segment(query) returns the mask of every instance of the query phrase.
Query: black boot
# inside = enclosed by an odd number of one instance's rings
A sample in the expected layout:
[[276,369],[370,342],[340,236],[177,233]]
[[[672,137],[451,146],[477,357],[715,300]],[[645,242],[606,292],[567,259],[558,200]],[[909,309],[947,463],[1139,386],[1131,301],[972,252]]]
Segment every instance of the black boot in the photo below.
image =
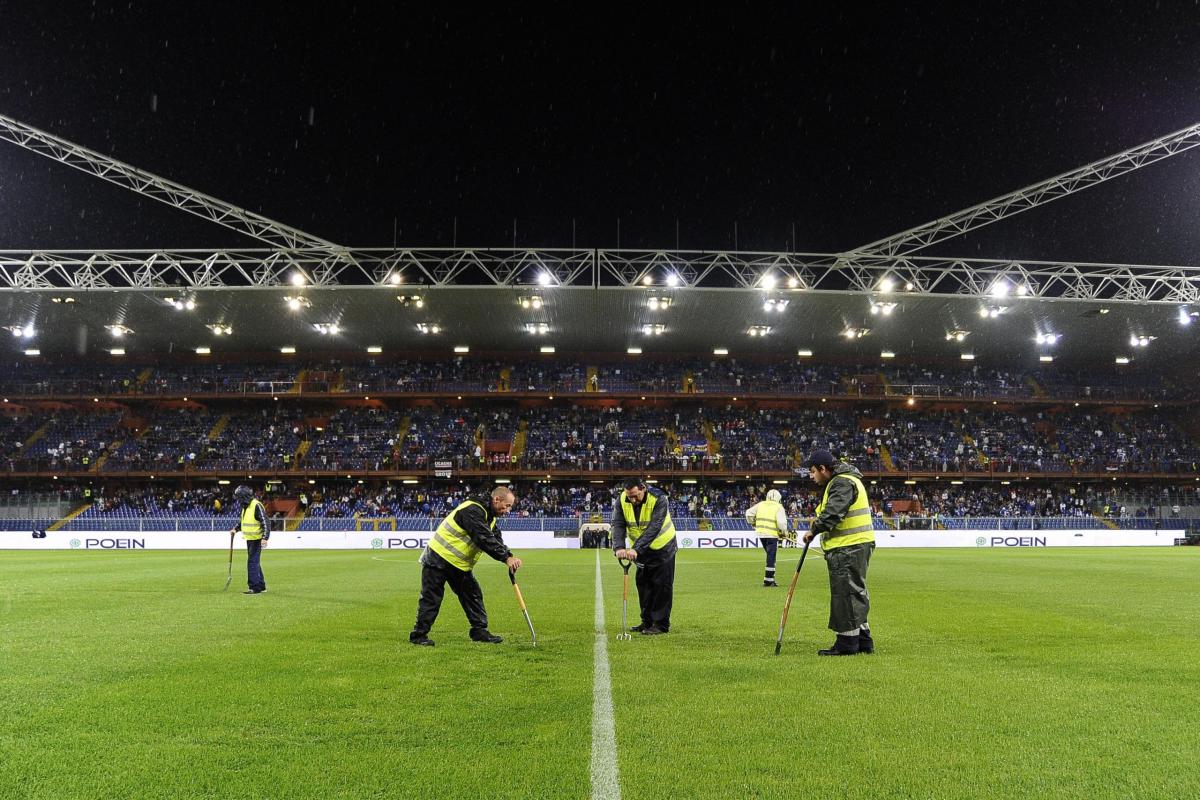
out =
[[410,642],[415,645],[429,647],[435,646],[434,641],[428,638],[428,636],[424,634],[418,635],[414,634],[410,636]]
[[778,585],[774,578],[765,578],[763,582],[763,587],[777,587]]
[[869,654],[874,652],[874,642],[869,629],[864,628],[860,628],[858,637],[859,643],[859,653]]
[[478,629],[472,629],[470,633],[470,637],[473,641],[487,643],[497,644],[503,641],[502,637],[492,634],[487,628],[480,628]]
[[838,633],[835,643],[831,648],[817,651],[819,656],[838,656],[859,654],[860,650],[859,636],[845,636]]

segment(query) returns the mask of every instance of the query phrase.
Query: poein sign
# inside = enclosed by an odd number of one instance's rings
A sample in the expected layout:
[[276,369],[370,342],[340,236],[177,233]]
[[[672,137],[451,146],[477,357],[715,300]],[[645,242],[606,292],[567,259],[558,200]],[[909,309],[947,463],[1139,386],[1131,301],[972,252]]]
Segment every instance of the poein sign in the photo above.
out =
[[989,547],[1047,547],[1047,539],[1043,537],[1017,537],[991,537],[989,543]]
[[89,538],[84,540],[84,549],[145,549],[145,539],[106,538],[102,539],[93,539]]

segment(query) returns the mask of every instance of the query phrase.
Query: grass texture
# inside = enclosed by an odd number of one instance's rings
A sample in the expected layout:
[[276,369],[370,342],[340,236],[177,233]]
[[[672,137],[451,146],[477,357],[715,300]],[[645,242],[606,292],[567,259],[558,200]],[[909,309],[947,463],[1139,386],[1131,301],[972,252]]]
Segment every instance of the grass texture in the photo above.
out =
[[[589,798],[596,554],[592,551],[526,551],[520,582],[539,636],[533,649],[503,567],[485,559],[477,569],[499,646],[470,643],[462,611],[449,590],[429,649],[408,645],[420,570],[413,552],[266,551],[267,594],[244,597],[239,580],[224,594],[225,562],[220,552],[8,552],[0,554],[0,798]],[[684,551],[679,555],[672,634],[619,641],[621,570],[605,551],[602,560],[620,781],[625,798],[1179,798],[1199,796],[1200,711],[1194,697],[1200,646],[1200,549],[877,550],[870,570],[876,655],[828,659],[814,655],[834,638],[827,629],[828,578],[819,554],[811,553],[800,579],[781,657],[773,654],[779,615],[799,551],[782,551],[779,589],[761,588],[762,555],[753,551]],[[631,624],[638,620],[631,573]]]

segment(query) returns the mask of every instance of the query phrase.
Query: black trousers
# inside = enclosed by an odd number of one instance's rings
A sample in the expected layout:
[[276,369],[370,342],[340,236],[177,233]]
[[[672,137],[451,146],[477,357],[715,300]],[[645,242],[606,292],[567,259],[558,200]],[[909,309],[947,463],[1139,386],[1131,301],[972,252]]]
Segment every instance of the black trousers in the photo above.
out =
[[248,588],[253,591],[266,591],[266,585],[260,562],[262,546],[261,540],[246,540],[248,557],[247,566]]
[[669,630],[673,596],[673,587],[675,568],[675,557],[673,555],[666,560],[649,564],[639,564],[636,575],[636,582],[641,612],[641,621],[644,626],[654,626],[664,631]]
[[760,537],[760,542],[766,554],[766,558],[765,579],[771,580],[775,579],[777,549],[779,541],[776,537]]
[[875,544],[870,542],[825,550],[824,554],[828,568],[831,594],[830,615],[828,627],[835,632],[846,632],[855,630],[868,621],[870,601],[866,583],[868,567]]
[[444,590],[447,583],[458,598],[473,631],[487,628],[488,622],[481,588],[472,572],[460,570],[448,564],[443,568],[422,564],[421,585],[416,622],[409,639],[418,639],[428,634],[437,618],[444,595]]

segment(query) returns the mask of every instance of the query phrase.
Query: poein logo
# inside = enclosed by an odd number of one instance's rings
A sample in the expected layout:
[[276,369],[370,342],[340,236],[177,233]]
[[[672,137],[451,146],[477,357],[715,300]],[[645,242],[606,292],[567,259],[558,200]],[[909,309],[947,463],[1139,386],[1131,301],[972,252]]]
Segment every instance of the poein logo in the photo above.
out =
[[382,549],[384,543],[382,538],[373,538],[371,541],[371,545],[373,549]]
[[976,540],[976,546],[986,546],[988,540],[984,537],[978,537]]
[[75,549],[81,547],[81,540],[77,538],[70,539],[70,544],[71,548]]
[[682,543],[683,547],[691,547],[694,541],[690,538],[683,538]]

